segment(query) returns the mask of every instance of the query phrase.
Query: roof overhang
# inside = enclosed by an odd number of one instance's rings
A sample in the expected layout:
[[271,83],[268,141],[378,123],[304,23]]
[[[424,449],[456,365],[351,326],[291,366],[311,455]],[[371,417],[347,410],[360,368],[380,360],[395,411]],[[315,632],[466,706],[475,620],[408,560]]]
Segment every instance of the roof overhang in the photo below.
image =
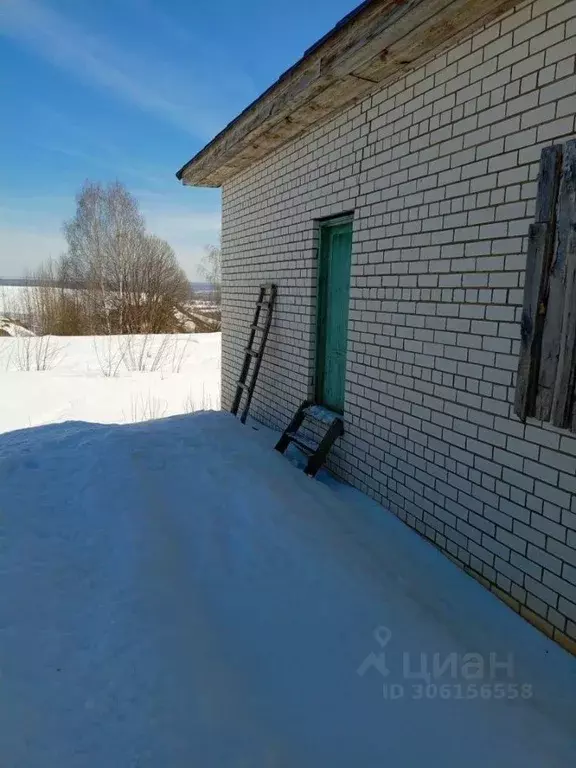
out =
[[235,175],[263,158],[284,144],[341,110],[365,98],[368,94],[416,67],[437,53],[517,4],[518,0],[366,0],[304,54],[302,58],[286,72],[183,167],[176,175],[185,185],[219,187]]

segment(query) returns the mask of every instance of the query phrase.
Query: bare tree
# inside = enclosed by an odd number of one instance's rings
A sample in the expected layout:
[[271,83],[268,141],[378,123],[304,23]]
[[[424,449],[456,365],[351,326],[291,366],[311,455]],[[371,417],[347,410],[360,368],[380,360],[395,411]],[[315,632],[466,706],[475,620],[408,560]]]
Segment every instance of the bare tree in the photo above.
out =
[[64,223],[63,230],[69,249],[61,264],[65,281],[80,286],[86,291],[85,302],[93,333],[103,333],[121,332],[123,324],[121,312],[113,321],[110,310],[113,299],[122,306],[122,299],[127,286],[127,273],[134,255],[139,250],[141,241],[145,236],[145,224],[135,199],[119,181],[105,187],[98,183],[86,182],[77,197],[77,206],[75,217]]
[[205,247],[205,253],[202,259],[199,267],[199,271],[202,277],[210,284],[212,291],[212,300],[220,306],[221,300],[222,263],[221,260],[221,249],[219,246],[209,245]]
[[115,182],[106,187],[98,183],[87,182],[78,195],[76,214],[62,226],[69,250],[58,262],[48,264],[34,276],[36,285],[28,298],[30,314],[36,319],[39,333],[78,334],[170,333],[181,329],[175,313],[177,308],[189,299],[190,285],[169,244],[157,237],[148,234],[136,200],[121,183]]
[[166,242],[154,236],[146,235],[140,239],[139,246],[132,255],[125,277],[123,291],[114,293],[113,300],[118,305],[115,309],[125,333],[162,333],[179,329],[179,323],[175,315],[175,309],[186,303],[190,296],[190,285],[183,271],[178,264],[174,251]]

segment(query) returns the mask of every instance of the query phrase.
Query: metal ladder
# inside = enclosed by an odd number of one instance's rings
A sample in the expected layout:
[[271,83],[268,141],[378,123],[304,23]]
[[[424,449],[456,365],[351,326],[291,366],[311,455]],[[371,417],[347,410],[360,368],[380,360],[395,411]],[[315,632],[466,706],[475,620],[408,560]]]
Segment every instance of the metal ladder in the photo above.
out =
[[[250,327],[250,332],[247,345],[244,349],[245,355],[236,390],[231,410],[232,415],[237,415],[240,408],[243,394],[247,393],[240,417],[241,423],[245,423],[249,410],[259,372],[266,343],[272,319],[272,315],[278,287],[274,284],[262,284],[260,288],[259,296],[256,305],[253,321]],[[258,350],[254,348],[257,331],[261,333]],[[263,324],[259,323],[263,309],[265,310]],[[249,376],[252,360],[254,364],[250,377]]]
[[[344,433],[343,421],[340,415],[328,409],[305,399],[299,407],[291,421],[276,444],[275,449],[284,454],[290,443],[294,443],[308,458],[306,466],[304,470],[307,475],[314,477],[318,470],[322,467],[331,448],[336,439]],[[299,430],[306,418],[325,425],[326,429],[324,435],[318,444],[306,437],[299,434]]]

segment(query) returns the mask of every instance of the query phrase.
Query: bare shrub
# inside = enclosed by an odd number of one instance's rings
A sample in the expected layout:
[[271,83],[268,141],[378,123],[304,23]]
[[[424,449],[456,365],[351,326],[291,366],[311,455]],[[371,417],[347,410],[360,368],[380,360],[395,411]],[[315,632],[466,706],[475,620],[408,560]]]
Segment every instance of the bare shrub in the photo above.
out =
[[182,368],[189,355],[190,349],[190,343],[193,341],[189,335],[183,343],[179,343],[179,339],[176,339],[172,349],[171,364],[171,373],[181,373]]
[[151,341],[148,335],[137,337],[131,335],[126,338],[126,353],[124,359],[124,363],[128,371],[146,371],[147,356],[150,352]]
[[28,339],[32,339],[33,343],[35,370],[40,371],[52,370],[60,360],[64,347],[58,344],[55,338],[51,336],[41,336],[39,337],[25,337]]
[[32,347],[32,341],[34,337],[19,337],[15,343],[15,348],[13,357],[17,370],[22,371],[31,371],[34,358]]
[[28,276],[29,284],[23,289],[20,300],[19,315],[33,332],[38,335],[82,335],[89,332],[88,319],[84,310],[84,297],[82,291],[66,284],[64,277],[64,270],[61,262],[50,260],[38,270]]
[[149,334],[142,335],[131,335],[126,337],[126,352],[124,360],[127,369],[131,371],[146,372],[155,372],[162,369],[166,360],[170,358],[170,353],[173,342],[169,335],[164,335],[160,337]]
[[59,345],[53,337],[49,336],[21,336],[16,338],[13,344],[13,357],[17,370],[24,371],[43,371],[50,370],[55,366],[58,361],[63,348]]
[[202,396],[200,404],[197,405],[196,400],[193,396],[191,391],[189,391],[188,395],[183,405],[183,412],[189,414],[195,413],[208,410],[214,410],[214,403],[211,395],[209,391],[206,391],[205,385],[202,386]]
[[101,373],[106,377],[114,377],[118,375],[119,369],[126,355],[126,345],[124,340],[118,337],[108,336],[96,337],[92,340],[92,344]]
[[143,394],[136,396],[132,396],[131,401],[130,421],[136,423],[161,418],[165,416],[168,408],[168,402],[149,393],[145,398]]
[[162,369],[167,359],[169,359],[171,350],[175,344],[175,339],[165,334],[161,339],[160,343],[157,345],[155,353],[152,358],[151,363],[149,367],[149,371],[154,372]]

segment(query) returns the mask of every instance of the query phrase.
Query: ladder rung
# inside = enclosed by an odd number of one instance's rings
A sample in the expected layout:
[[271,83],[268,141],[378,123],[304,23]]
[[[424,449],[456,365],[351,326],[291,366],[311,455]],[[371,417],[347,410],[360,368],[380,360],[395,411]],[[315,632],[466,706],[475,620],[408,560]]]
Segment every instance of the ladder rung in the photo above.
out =
[[294,432],[287,432],[287,437],[300,448],[306,453],[316,453],[318,446],[310,440],[302,436],[298,435]]
[[[336,439],[344,433],[342,417],[327,409],[305,399],[301,404],[287,427],[275,445],[275,450],[283,454],[292,442],[309,457],[304,471],[307,476],[314,477],[323,465],[330,450]],[[325,424],[326,428],[324,433],[320,440],[315,441],[299,433],[303,420],[307,415],[308,409],[311,417]]]
[[341,415],[336,413],[321,405],[313,404],[303,409],[307,417],[319,422],[330,425],[337,419],[342,419]]
[[[244,358],[240,376],[237,382],[237,387],[231,410],[232,414],[237,415],[243,398],[246,402],[240,416],[241,423],[245,423],[257,381],[260,368],[265,350],[266,343],[272,320],[274,305],[277,291],[275,284],[270,283],[265,285],[261,283],[252,322],[249,326],[250,332],[247,344],[244,348]],[[262,306],[266,308],[263,321],[259,323]],[[257,330],[261,334],[255,342],[255,335]],[[242,395],[243,391],[247,393],[245,399]],[[245,383],[249,376],[250,384]],[[255,343],[259,349],[252,348]],[[254,360],[253,366],[250,361]]]

